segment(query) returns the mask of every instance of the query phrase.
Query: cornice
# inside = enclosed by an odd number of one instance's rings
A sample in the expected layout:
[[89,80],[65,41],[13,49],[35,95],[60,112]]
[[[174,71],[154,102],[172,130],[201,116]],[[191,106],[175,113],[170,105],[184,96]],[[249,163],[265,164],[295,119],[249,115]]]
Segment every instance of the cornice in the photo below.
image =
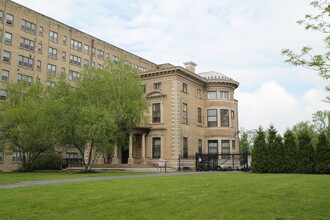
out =
[[207,79],[203,77],[202,77],[197,74],[185,69],[185,68],[178,66],[173,67],[164,69],[152,70],[145,72],[139,73],[139,74],[142,80],[143,79],[151,77],[155,77],[170,74],[176,73],[177,74],[182,74],[183,76],[187,76],[192,78],[201,82],[206,86],[208,86],[214,84],[225,84],[233,86],[236,88],[240,85],[239,84],[238,82],[231,79]]

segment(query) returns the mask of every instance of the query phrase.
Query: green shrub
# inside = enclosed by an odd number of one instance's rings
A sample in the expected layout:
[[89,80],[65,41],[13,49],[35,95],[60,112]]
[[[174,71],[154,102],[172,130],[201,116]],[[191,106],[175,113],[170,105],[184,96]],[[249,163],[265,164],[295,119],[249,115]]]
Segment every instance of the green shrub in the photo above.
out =
[[57,170],[62,169],[62,166],[63,160],[61,156],[56,154],[41,154],[36,159],[33,164],[33,170]]

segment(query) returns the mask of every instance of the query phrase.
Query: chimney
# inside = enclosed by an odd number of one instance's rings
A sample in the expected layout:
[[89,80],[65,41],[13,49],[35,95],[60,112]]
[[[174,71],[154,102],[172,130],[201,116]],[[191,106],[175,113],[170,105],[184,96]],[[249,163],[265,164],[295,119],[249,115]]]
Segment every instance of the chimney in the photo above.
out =
[[194,73],[195,73],[195,68],[197,65],[197,64],[191,61],[187,61],[189,62],[184,62],[185,68],[186,69]]

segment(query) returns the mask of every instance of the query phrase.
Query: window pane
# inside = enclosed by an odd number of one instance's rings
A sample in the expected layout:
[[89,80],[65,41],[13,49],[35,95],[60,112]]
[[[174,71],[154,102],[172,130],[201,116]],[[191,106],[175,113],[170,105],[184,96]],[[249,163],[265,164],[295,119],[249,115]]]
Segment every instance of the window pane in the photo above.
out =
[[160,138],[153,138],[153,158],[160,158],[160,148],[161,142]]
[[216,95],[216,91],[211,91],[213,92],[207,92],[207,99],[216,99],[217,98]]
[[221,114],[221,126],[224,127],[229,127],[229,110],[226,109],[222,109],[220,110]]
[[218,154],[218,140],[209,140],[208,143],[208,153],[211,154]]

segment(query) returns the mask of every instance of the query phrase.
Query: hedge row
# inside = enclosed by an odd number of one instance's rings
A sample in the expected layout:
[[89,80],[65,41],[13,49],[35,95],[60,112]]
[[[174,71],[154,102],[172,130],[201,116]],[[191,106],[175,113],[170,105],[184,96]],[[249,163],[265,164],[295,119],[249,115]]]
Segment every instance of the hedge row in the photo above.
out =
[[254,141],[254,146],[252,152],[252,171],[259,173],[316,173],[321,174],[330,173],[330,152],[329,137],[324,133],[320,133],[318,136],[318,142],[314,148],[312,144],[310,135],[307,130],[303,130],[296,134],[292,130],[287,130],[283,137],[277,133],[276,129],[272,125],[266,132],[261,128],[258,129],[256,137]]

